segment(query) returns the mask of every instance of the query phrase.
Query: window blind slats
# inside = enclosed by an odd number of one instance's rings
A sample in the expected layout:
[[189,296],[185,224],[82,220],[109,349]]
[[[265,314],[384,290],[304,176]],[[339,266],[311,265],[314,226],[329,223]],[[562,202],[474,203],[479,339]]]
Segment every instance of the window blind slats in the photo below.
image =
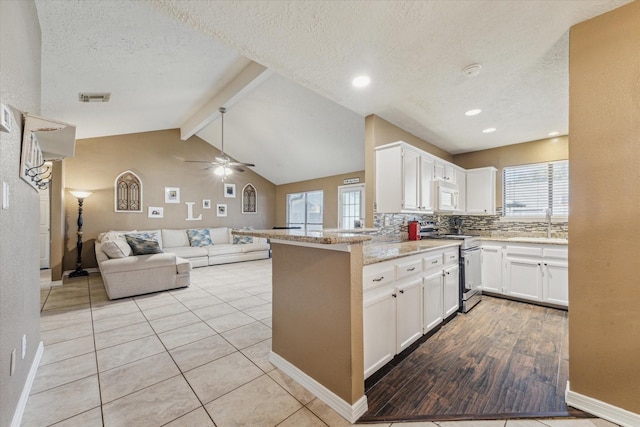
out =
[[568,161],[551,162],[509,167],[503,168],[503,216],[510,217],[545,217],[547,209],[551,209],[552,216],[568,216],[568,205],[569,189],[568,185],[569,169]]

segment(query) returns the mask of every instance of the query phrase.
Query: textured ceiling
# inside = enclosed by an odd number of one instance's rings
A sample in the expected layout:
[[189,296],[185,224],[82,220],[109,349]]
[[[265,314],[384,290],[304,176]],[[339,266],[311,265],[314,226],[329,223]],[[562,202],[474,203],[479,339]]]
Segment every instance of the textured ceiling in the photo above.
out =
[[[180,127],[252,60],[275,71],[272,77],[242,97],[228,112],[225,140],[226,152],[240,160],[256,162],[256,171],[277,184],[363,169],[363,117],[374,113],[453,154],[544,138],[551,131],[568,132],[568,30],[572,25],[629,2],[625,0],[539,1],[274,1],[186,1],[182,0],[98,1],[36,0],[43,36],[43,115],[78,125],[78,138],[137,132]],[[107,104],[82,104],[77,101],[78,92],[112,91],[112,101]],[[353,89],[349,81],[359,73],[371,74],[373,83],[368,89]],[[482,63],[482,72],[475,78],[466,78],[461,70],[471,63]],[[210,126],[198,134],[216,146],[218,131]],[[469,118],[462,113],[471,108],[483,108],[483,114]],[[486,127],[497,127],[495,134],[480,133]]]

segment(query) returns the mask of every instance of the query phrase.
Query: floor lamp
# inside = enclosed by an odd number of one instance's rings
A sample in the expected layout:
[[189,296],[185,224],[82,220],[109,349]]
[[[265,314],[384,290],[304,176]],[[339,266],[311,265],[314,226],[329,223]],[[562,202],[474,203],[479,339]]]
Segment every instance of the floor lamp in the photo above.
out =
[[92,193],[87,191],[69,191],[73,196],[77,198],[78,202],[77,236],[77,252],[76,269],[68,275],[71,278],[75,277],[88,276],[89,273],[85,270],[82,269],[82,257],[81,259],[83,243],[82,240],[83,233],[82,229],[83,223],[83,218],[82,216],[84,199],[88,198]]

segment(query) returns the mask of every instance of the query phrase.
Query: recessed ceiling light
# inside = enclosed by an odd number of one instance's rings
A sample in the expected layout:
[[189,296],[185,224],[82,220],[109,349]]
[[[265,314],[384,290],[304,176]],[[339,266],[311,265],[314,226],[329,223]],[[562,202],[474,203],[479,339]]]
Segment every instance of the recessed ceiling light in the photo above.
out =
[[556,136],[560,134],[560,132],[556,131],[552,131],[554,132],[551,132],[547,135],[552,137],[555,136]]
[[355,77],[352,81],[352,85],[355,87],[360,88],[365,87],[369,85],[371,81],[370,77],[365,75],[360,75],[362,76]]
[[473,110],[469,110],[464,113],[467,116],[474,116],[480,113],[481,113],[482,110],[480,109],[471,109]]
[[491,133],[496,131],[496,128],[490,127],[492,128],[487,128],[481,131],[484,133]]

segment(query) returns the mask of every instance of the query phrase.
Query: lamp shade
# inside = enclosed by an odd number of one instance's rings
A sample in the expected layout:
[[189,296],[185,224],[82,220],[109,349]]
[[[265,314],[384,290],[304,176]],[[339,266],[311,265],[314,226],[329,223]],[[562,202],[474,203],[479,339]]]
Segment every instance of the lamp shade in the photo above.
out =
[[89,191],[74,190],[69,192],[75,197],[79,199],[83,199],[87,198],[91,195],[93,194],[93,193]]

